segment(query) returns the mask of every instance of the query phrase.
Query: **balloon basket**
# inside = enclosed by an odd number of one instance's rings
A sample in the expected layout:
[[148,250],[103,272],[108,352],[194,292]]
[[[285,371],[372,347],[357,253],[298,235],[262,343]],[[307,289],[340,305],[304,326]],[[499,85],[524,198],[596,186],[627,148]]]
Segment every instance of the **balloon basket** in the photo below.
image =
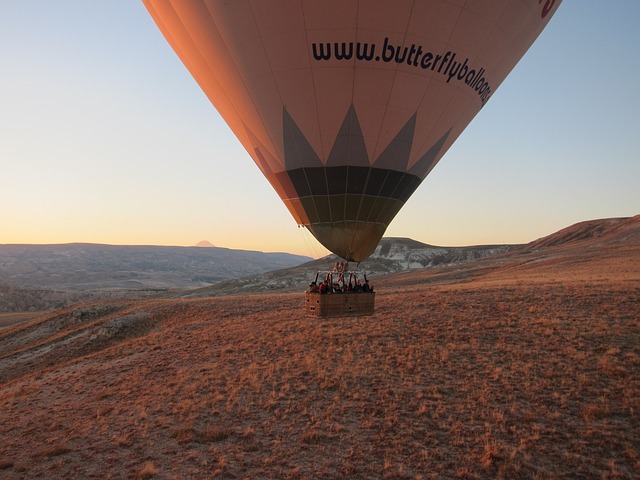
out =
[[375,293],[371,292],[365,293],[332,293],[328,294],[310,293],[305,293],[305,316],[318,318],[335,317],[364,316],[369,316],[374,314],[375,300]]
[[[369,316],[374,314],[375,302],[375,294],[367,279],[366,274],[348,269],[348,263],[336,263],[334,270],[325,272],[316,272],[315,281],[309,285],[309,290],[305,294],[305,316],[319,318],[334,317]],[[361,283],[359,277],[363,277],[365,283]],[[319,278],[323,278],[323,282],[319,284]]]

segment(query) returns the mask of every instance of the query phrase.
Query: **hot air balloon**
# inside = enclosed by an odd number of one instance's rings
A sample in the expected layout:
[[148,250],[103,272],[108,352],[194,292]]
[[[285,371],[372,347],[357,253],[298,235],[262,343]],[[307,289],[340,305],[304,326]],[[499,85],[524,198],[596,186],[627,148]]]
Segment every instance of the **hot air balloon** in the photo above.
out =
[[391,220],[495,91],[545,27],[562,0],[152,0],[142,0],[159,29],[284,202],[298,224],[307,228],[325,247],[346,260],[361,262],[375,250]]

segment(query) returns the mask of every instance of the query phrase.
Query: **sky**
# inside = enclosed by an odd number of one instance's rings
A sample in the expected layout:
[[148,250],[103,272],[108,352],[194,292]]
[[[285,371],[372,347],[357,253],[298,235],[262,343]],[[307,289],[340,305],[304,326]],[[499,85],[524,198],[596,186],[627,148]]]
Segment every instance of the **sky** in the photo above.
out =
[[[327,253],[304,228],[299,228],[289,212],[159,32],[141,2],[129,0],[0,0],[0,244],[41,244],[83,242],[124,245],[194,245],[203,239],[222,247],[266,251],[281,251],[319,257]],[[565,0],[539,38],[394,219],[386,234],[441,246],[526,243],[583,220],[640,215],[640,0]]]

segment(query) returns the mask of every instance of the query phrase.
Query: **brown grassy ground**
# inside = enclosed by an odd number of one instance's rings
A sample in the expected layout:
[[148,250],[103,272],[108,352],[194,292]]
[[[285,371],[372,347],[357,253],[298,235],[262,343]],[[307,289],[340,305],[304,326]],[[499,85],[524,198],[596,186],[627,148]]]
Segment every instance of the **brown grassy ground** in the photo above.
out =
[[9,326],[23,322],[23,321],[31,319],[37,316],[41,312],[0,312],[0,328],[8,327]]
[[187,300],[149,300],[83,305],[42,315],[36,320],[0,330],[0,478],[508,478],[638,478],[640,474],[640,248],[613,255],[537,258],[530,256],[471,271],[459,267],[395,276],[379,288],[377,311],[373,317],[317,320],[302,317],[303,298],[299,294]]

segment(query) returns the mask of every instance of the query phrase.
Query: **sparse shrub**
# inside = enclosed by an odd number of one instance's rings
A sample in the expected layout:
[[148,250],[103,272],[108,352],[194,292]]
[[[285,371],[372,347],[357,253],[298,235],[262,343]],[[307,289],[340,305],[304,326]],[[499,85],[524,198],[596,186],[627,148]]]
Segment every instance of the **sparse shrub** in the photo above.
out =
[[180,428],[172,432],[172,437],[176,439],[177,443],[181,445],[189,443],[194,441],[195,433],[194,429],[190,428]]
[[600,419],[604,417],[609,414],[609,408],[607,405],[590,403],[584,406],[582,410],[583,417],[585,421],[590,421]]
[[189,427],[175,430],[172,434],[172,437],[180,444],[197,443],[202,444],[222,441],[228,438],[232,432],[230,428],[213,425],[208,425],[201,430]]
[[141,480],[148,479],[153,477],[159,473],[159,469],[155,466],[153,462],[147,461],[141,468],[139,472],[137,473],[136,478]]
[[230,429],[226,427],[222,427],[214,425],[210,425],[205,427],[202,431],[200,435],[203,442],[218,442],[227,439],[230,435],[232,433]]
[[128,435],[114,435],[113,439],[117,446],[123,447],[131,445],[131,441]]
[[317,444],[321,442],[322,440],[322,435],[318,432],[314,430],[315,431],[309,431],[304,433],[301,439],[303,443],[308,444]]
[[41,452],[38,456],[43,457],[54,457],[66,454],[73,451],[69,448],[65,446],[63,446],[57,445],[59,446],[54,446],[45,450]]

